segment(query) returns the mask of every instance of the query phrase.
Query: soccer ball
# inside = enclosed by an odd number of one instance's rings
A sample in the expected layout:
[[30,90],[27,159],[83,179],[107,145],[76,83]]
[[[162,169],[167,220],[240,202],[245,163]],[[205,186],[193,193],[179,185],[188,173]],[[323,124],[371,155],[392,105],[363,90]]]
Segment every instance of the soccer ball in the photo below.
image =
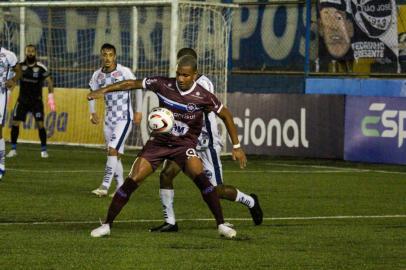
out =
[[159,107],[157,107],[152,109],[148,116],[148,126],[151,131],[158,133],[170,133],[175,121],[173,113],[169,110],[165,108]]

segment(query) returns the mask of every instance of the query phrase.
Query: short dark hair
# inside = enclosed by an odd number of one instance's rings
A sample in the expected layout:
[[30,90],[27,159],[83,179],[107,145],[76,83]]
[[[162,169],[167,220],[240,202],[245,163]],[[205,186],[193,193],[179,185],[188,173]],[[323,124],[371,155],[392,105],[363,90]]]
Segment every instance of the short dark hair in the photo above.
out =
[[195,58],[196,60],[197,58],[197,54],[195,50],[191,48],[185,48],[187,47],[180,49],[177,54],[177,59],[179,59],[184,56],[189,55]]
[[31,44],[29,44],[24,47],[27,48],[31,47],[35,49],[35,52],[37,50],[35,45]]
[[101,51],[105,49],[113,50],[113,51],[116,55],[116,50],[115,46],[109,43],[104,43],[102,46],[100,51]]
[[197,69],[197,63],[196,58],[190,55],[185,55],[178,59],[178,66],[188,66],[192,67],[193,71],[196,71]]

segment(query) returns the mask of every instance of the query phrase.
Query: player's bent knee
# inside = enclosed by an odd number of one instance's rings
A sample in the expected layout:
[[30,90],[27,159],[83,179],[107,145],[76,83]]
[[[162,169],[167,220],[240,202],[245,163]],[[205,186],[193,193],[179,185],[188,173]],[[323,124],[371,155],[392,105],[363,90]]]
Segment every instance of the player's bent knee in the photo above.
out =
[[196,185],[201,191],[203,194],[207,194],[211,192],[215,191],[215,187],[211,184],[207,177],[204,173],[202,173],[198,175],[193,179]]

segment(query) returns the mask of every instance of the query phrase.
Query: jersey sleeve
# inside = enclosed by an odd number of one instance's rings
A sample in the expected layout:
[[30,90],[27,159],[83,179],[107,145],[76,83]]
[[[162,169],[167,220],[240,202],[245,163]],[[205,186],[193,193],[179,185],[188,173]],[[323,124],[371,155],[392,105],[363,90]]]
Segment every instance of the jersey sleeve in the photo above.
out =
[[6,55],[8,56],[6,56],[10,66],[13,67],[15,67],[17,65],[18,61],[17,57],[16,56],[13,52],[9,51],[10,52]]
[[37,62],[37,64],[41,69],[43,79],[44,78],[46,78],[50,76],[50,73],[47,68],[43,63],[39,62]]
[[217,115],[222,110],[223,106],[222,102],[219,100],[218,99],[215,95],[211,93],[207,93],[207,103],[205,109],[205,111],[210,112],[214,111]]
[[97,78],[98,72],[96,72],[98,71],[94,72],[91,79],[89,83],[90,89],[91,91],[95,91],[95,90],[99,89],[99,86],[97,82]]
[[128,68],[124,68],[123,71],[123,73],[125,80],[135,80],[136,78],[136,77],[132,71]]
[[144,89],[150,90],[154,92],[159,92],[162,84],[162,77],[147,77],[143,79],[142,84]]
[[205,89],[209,91],[210,93],[214,93],[214,88],[213,84],[210,80],[210,79],[205,76],[203,76],[196,82],[200,85]]

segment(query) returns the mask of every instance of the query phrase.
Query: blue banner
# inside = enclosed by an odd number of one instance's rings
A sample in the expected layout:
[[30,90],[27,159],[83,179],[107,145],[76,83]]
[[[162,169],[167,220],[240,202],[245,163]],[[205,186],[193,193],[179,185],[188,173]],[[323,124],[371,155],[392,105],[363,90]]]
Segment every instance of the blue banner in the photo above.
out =
[[344,155],[344,160],[380,163],[387,163],[406,164],[406,127],[405,123],[406,117],[406,98],[368,97],[359,97],[349,96],[346,101],[345,124]]
[[338,94],[362,96],[376,96],[399,97],[406,97],[406,80],[399,80],[391,79],[393,80],[373,79],[359,79],[325,78],[313,78],[309,79],[306,79],[306,93],[311,94]]

